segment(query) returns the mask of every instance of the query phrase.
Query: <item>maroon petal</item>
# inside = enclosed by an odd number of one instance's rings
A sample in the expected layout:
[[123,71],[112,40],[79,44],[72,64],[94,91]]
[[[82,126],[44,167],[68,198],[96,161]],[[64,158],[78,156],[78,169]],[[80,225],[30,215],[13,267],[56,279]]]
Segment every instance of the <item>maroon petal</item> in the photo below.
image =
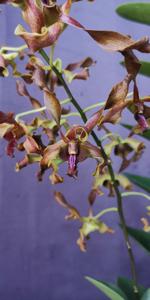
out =
[[76,20],[71,17],[68,16],[64,14],[62,14],[60,18],[60,20],[66,24],[71,25],[79,29],[85,29],[83,25],[82,25]]
[[41,32],[41,29],[44,25],[44,18],[42,10],[36,3],[36,1],[32,0],[26,0],[24,3],[22,11],[22,14],[25,21],[30,27],[32,32]]
[[23,38],[27,44],[29,48],[32,52],[35,52],[41,49],[42,48],[50,46],[55,43],[59,36],[63,28],[63,24],[59,22],[56,23],[49,27],[43,27],[41,33],[32,33],[26,32],[24,28],[20,25],[18,25],[15,31],[15,34]]

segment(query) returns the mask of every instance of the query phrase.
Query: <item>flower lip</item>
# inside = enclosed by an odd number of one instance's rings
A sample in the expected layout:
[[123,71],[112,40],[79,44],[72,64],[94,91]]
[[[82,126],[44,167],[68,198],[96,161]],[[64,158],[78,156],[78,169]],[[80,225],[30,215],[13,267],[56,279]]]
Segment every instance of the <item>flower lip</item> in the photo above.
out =
[[78,172],[77,169],[77,155],[75,154],[71,154],[70,156],[69,154],[68,163],[68,169],[67,174],[72,177],[76,177]]
[[145,117],[143,114],[144,113],[135,113],[134,116],[135,119],[143,130],[143,131],[148,129],[149,127]]
[[72,177],[76,177],[77,175],[77,157],[79,153],[79,143],[77,139],[73,140],[70,140],[68,143],[68,156],[69,154],[68,161],[68,170],[67,174]]

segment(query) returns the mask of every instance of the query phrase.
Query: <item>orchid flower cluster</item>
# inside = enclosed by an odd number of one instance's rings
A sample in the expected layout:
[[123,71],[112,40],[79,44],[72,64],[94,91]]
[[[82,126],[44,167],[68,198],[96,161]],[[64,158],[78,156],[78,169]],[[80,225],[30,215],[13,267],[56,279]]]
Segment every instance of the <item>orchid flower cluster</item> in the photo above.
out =
[[[66,0],[63,5],[58,5],[56,0],[2,0],[0,4],[11,4],[21,11],[23,20],[28,26],[29,30],[27,32],[20,23],[15,30],[15,36],[26,43],[19,47],[10,47],[4,46],[0,48],[0,76],[4,77],[11,76],[15,78],[18,95],[27,98],[33,108],[30,112],[21,112],[18,116],[11,112],[0,112],[0,135],[7,143],[6,154],[13,158],[17,151],[24,153],[21,160],[16,163],[16,172],[31,164],[36,164],[40,167],[36,176],[40,182],[47,170],[52,184],[64,183],[64,179],[59,171],[60,164],[65,164],[67,176],[77,179],[78,173],[83,161],[90,158],[96,161],[96,168],[93,174],[93,184],[89,193],[89,216],[81,216],[78,209],[71,205],[59,191],[55,191],[54,195],[57,202],[69,211],[68,219],[79,220],[81,224],[79,231],[80,235],[77,243],[82,251],[86,251],[86,242],[90,233],[96,230],[101,233],[113,233],[114,230],[101,221],[102,211],[94,217],[93,206],[97,197],[103,197],[103,187],[109,188],[109,196],[116,196],[119,204],[121,194],[120,189],[131,190],[131,182],[121,172],[127,168],[131,163],[137,161],[141,156],[145,147],[144,143],[134,138],[134,134],[142,133],[150,127],[150,108],[146,103],[150,102],[150,96],[140,97],[136,79],[140,68],[140,63],[133,50],[144,53],[150,53],[150,46],[149,39],[145,37],[135,41],[129,36],[118,32],[88,29],[70,16],[71,5],[82,0]],[[54,61],[51,54],[50,60],[44,48],[50,47],[52,54],[60,35],[70,26],[82,30],[102,48],[109,51],[118,52],[123,56],[126,72],[124,79],[113,87],[104,103],[93,104],[91,108],[99,107],[97,111],[87,119],[86,112],[90,107],[83,110],[72,94],[68,85],[74,80],[87,80],[89,76],[89,69],[96,62],[89,56],[80,62],[70,63],[63,69],[60,57]],[[129,109],[132,114],[131,118],[136,122],[129,135],[124,139],[110,131],[106,126],[110,124],[119,124],[122,119],[122,114],[125,109]],[[81,120],[80,124],[69,125],[70,109],[66,109],[65,104],[70,102],[73,104],[77,110]],[[28,85],[36,85],[42,93],[42,101],[37,100],[28,92]],[[114,173],[113,166],[112,153],[121,158],[121,164],[118,172]],[[65,88],[68,98],[62,101],[56,96],[59,85]],[[19,60],[25,61],[25,69],[23,73],[19,69]],[[122,224],[125,232],[125,225],[121,218],[120,207],[116,208],[111,208],[107,210],[119,211]],[[32,120],[24,121],[23,117],[31,114],[35,115]],[[129,95],[129,87],[133,82],[133,90]],[[106,131],[105,136],[100,135],[99,131]],[[93,136],[93,143],[88,139]],[[98,129],[98,135],[93,129]]]

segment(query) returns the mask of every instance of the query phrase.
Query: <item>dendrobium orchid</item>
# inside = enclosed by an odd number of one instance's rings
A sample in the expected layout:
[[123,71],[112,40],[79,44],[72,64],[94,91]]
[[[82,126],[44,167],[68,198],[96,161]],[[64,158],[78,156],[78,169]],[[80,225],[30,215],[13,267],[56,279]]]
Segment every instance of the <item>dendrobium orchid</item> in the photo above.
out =
[[[106,211],[117,211],[116,207],[106,209],[94,216],[93,206],[97,197],[102,197],[105,193],[104,188],[109,190],[108,196],[116,196],[118,210],[128,250],[132,254],[123,214],[122,199],[122,190],[130,190],[132,186],[130,180],[121,172],[140,158],[145,147],[144,143],[132,137],[135,134],[142,133],[150,127],[150,107],[146,105],[150,100],[149,96],[140,98],[137,83],[137,77],[140,70],[141,64],[133,52],[150,53],[150,46],[149,39],[145,37],[135,40],[129,36],[113,31],[88,29],[70,16],[71,4],[82,0],[64,0],[63,5],[57,5],[57,0],[0,0],[0,4],[10,4],[20,9],[23,19],[28,27],[27,31],[20,23],[15,30],[16,38],[21,37],[26,43],[19,47],[9,47],[5,46],[0,48],[0,77],[13,76],[16,81],[16,87],[19,98],[25,98],[32,107],[29,111],[21,112],[17,114],[0,112],[0,137],[7,141],[6,153],[13,158],[19,150],[22,159],[16,163],[16,172],[34,163],[38,165],[37,180],[42,181],[44,173],[49,170],[49,179],[52,184],[62,183],[65,179],[60,174],[60,165],[64,163],[64,167],[68,176],[77,179],[79,164],[89,158],[93,159],[95,163],[95,170],[92,174],[93,182],[88,194],[89,211],[88,216],[82,217],[78,210],[66,200],[65,196],[58,191],[54,193],[56,201],[63,207],[69,210],[69,214],[66,218],[80,221],[81,225],[77,242],[82,251],[86,251],[86,241],[91,233],[95,231],[102,233],[113,233],[113,229],[107,226],[100,218]],[[61,58],[54,59],[54,49],[57,45],[57,41],[61,33],[70,25],[86,34],[103,49],[121,54],[124,58],[125,74],[123,78],[113,86],[104,102],[93,103],[83,109],[73,95],[68,85],[75,79],[86,81],[89,77],[89,68],[96,62],[90,57],[82,58],[74,62],[67,61],[64,68]],[[137,123],[132,129],[128,137],[123,138],[109,129],[109,124],[114,125],[121,122],[123,113],[126,107],[132,114],[130,119]],[[68,98],[60,101],[60,95],[57,90],[63,87]],[[116,171],[114,165],[114,154],[121,159],[121,163]],[[73,116],[79,117],[84,124],[79,121],[76,125],[68,119]],[[49,57],[43,48],[51,46]],[[88,117],[87,113],[96,107],[96,112]],[[33,95],[35,86],[38,90],[37,98]],[[134,90],[129,94],[132,82]],[[72,105],[76,108],[77,112],[72,111]],[[90,137],[94,140],[95,144],[90,143]],[[145,228],[149,231],[149,226],[145,223]],[[32,120],[29,116],[37,114]],[[70,103],[70,107],[65,107],[66,103]],[[28,114],[28,119],[23,120]],[[22,65],[25,70],[22,72]],[[30,85],[34,88],[30,90]],[[95,0],[87,0],[91,2]],[[24,64],[21,64],[22,59]]]
[[62,13],[68,14],[70,10],[72,1],[68,0],[61,6],[58,6],[55,1],[50,1],[22,0],[14,1],[9,0],[7,1],[0,1],[0,3],[10,3],[17,6],[22,9],[22,14],[23,18],[30,28],[32,32],[27,32],[22,25],[19,24],[15,30],[15,34],[20,37],[24,39],[28,46],[31,51],[34,52],[39,50],[42,48],[47,47],[55,43],[63,29],[64,29],[64,25],[60,18]]
[[57,161],[62,162],[67,161],[68,163],[68,169],[67,174],[72,177],[76,177],[78,172],[77,169],[77,164],[81,162],[90,157],[96,159],[97,161],[101,161],[101,152],[99,148],[93,145],[88,141],[87,142],[88,135],[85,127],[75,125],[70,129],[69,130],[65,135],[61,132],[62,139],[56,143],[47,147],[44,151],[43,158],[41,161],[41,166],[42,168],[46,168],[52,165],[56,166],[57,162]]

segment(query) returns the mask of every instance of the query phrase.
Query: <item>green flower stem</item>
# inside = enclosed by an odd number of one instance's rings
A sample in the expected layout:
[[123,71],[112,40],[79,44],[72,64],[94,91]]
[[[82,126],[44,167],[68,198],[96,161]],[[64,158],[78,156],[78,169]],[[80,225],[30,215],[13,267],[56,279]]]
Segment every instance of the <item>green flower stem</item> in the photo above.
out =
[[[36,113],[42,112],[46,110],[46,106],[44,106],[37,109],[34,109],[27,111],[19,113],[15,116],[15,118],[16,122],[18,122],[20,118],[21,118],[28,115]],[[83,112],[86,112],[92,109],[93,108],[97,107],[102,106],[104,102],[100,102],[102,103],[98,103],[94,105],[92,105],[84,109]],[[63,118],[69,117],[76,116],[80,117],[80,113],[78,112],[72,112],[65,115],[60,116]],[[71,101],[70,98],[68,98],[62,101],[60,101],[61,105],[63,105],[69,103]]]
[[44,106],[40,108],[27,111],[16,114],[15,119],[16,122],[18,122],[20,118],[21,118],[28,115],[36,113],[45,111],[46,109],[46,107]]
[[123,194],[122,192],[122,197],[135,196],[140,196],[145,198],[149,200],[150,200],[150,196],[147,195],[147,194],[140,192],[124,192]]
[[107,208],[98,213],[95,217],[94,215],[94,219],[98,219],[105,214],[109,212],[118,212],[118,209],[115,207],[110,207],[112,208]]
[[5,46],[0,48],[0,53],[6,52],[9,51],[19,52],[24,50],[28,48],[27,45],[23,45],[19,47],[5,47]]
[[96,103],[87,107],[82,111],[87,112],[95,108],[103,106],[105,103],[106,102],[100,102]]
[[51,47],[50,55],[49,60],[49,65],[52,66],[53,64],[53,60],[55,47],[55,45],[54,43]]
[[[101,142],[94,131],[90,131],[93,138],[97,145],[101,148],[101,152],[104,160],[107,166],[108,166],[108,170],[113,184],[117,199],[118,215],[119,213],[120,222],[122,226],[124,237],[126,242],[126,246],[127,248],[130,261],[130,265],[133,282],[133,289],[135,297],[135,300],[139,300],[139,294],[137,282],[137,277],[136,273],[135,262],[131,245],[126,227],[127,227],[124,215],[122,201],[122,196],[118,187],[118,184],[115,178],[115,175],[111,162],[107,156]],[[59,79],[63,86],[68,96],[71,100],[72,103],[80,114],[81,117],[84,122],[88,121],[87,120],[86,114],[73,96],[69,88],[62,75],[57,69],[55,66],[52,66],[52,69]],[[49,64],[49,58],[46,53],[42,48],[39,52],[48,64]]]
[[[44,106],[37,109],[34,109],[27,111],[16,114],[15,118],[16,122],[18,122],[20,118],[21,118],[28,115],[36,113],[42,112],[46,110],[46,106]],[[70,98],[66,98],[68,99],[63,100],[60,102],[62,106],[63,105],[66,104],[70,102]]]
[[61,105],[64,105],[70,103],[71,99],[70,101],[70,98],[66,98],[65,100],[60,101]]
[[110,133],[112,132],[108,133],[105,135],[100,139],[101,141],[102,142],[108,138],[111,138],[111,140],[115,140],[113,139],[117,140],[116,139],[120,141],[121,143],[122,140],[120,135],[116,133]]

